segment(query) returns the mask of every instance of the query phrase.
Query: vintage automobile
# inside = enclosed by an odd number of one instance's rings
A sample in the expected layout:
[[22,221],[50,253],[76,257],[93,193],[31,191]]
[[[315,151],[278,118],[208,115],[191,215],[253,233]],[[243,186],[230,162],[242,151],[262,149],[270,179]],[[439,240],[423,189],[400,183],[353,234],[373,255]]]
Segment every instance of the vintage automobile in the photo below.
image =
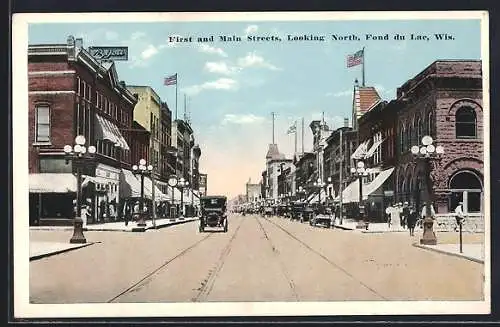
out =
[[309,222],[311,226],[316,226],[320,225],[329,228],[331,227],[332,215],[332,209],[323,205],[317,205],[314,211],[314,214],[312,218]]
[[217,196],[204,196],[200,198],[201,214],[200,219],[199,232],[204,232],[206,227],[218,227],[223,228],[224,233],[228,231],[228,222],[226,209],[227,201],[227,197],[219,195]]

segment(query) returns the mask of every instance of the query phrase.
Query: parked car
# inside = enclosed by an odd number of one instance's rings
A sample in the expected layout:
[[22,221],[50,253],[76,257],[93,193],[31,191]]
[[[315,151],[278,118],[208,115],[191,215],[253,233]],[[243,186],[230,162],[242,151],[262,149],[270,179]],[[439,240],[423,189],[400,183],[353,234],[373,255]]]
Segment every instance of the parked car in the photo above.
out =
[[206,227],[216,227],[223,228],[224,233],[228,231],[228,222],[226,209],[227,201],[227,196],[216,195],[218,196],[205,196],[200,198],[201,212],[200,223],[199,228],[199,232],[204,232]]

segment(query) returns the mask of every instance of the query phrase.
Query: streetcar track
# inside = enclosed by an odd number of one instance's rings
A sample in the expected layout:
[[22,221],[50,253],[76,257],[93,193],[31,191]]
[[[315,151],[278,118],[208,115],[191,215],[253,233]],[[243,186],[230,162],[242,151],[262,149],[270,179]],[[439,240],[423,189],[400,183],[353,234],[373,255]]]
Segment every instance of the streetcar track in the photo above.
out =
[[290,237],[306,248],[326,261],[327,263],[341,271],[351,278],[376,295],[385,300],[390,300],[379,293],[374,289],[366,284],[362,281],[357,278],[345,269],[318,251],[314,249],[303,241],[298,238],[287,230],[278,224],[274,222],[268,218],[263,218],[267,221],[283,231]]
[[137,292],[146,284],[145,281],[149,281],[153,275],[157,273],[173,261],[181,257],[212,236],[214,234],[209,234],[204,237],[182,251],[172,258],[168,260],[152,271],[148,273],[138,281],[133,284],[106,302],[107,303],[112,303],[117,299],[129,293]]
[[193,302],[199,302],[200,299],[206,299],[209,295],[214,287],[215,283],[220,271],[224,265],[226,259],[231,251],[231,246],[244,220],[241,220],[239,224],[231,238],[228,243],[223,249],[219,258],[216,263],[215,267],[209,270],[209,272],[205,279],[201,282],[201,286],[197,289],[198,294],[190,300]]
[[282,272],[288,283],[292,293],[294,297],[297,301],[301,301],[299,295],[296,290],[294,282],[280,257],[279,256],[279,252],[274,245],[268,235],[261,222],[260,221],[259,217],[255,216],[254,216],[266,239],[271,248],[272,252],[276,257],[278,262],[279,262]]

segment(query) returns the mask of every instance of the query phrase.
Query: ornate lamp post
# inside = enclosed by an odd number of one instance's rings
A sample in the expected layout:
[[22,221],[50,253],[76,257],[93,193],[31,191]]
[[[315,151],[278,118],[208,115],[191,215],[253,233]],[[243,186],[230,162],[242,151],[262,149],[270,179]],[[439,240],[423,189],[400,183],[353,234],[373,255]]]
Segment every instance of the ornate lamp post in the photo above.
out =
[[171,175],[168,180],[168,184],[172,189],[171,202],[170,217],[171,219],[174,218],[175,213],[173,212],[172,208],[174,208],[174,195],[175,187],[177,186],[178,182],[177,176],[175,175]]
[[[438,159],[444,152],[443,146],[439,145],[437,146],[433,145],[433,140],[431,136],[427,135],[422,136],[421,145],[415,145],[411,147],[411,152],[416,160],[423,161],[426,170],[425,173],[426,178],[425,179],[425,204],[426,202],[425,218],[423,222],[424,228],[423,234],[419,243],[429,245],[437,245],[437,239],[433,229],[433,224],[434,220],[431,207],[432,197],[432,191],[430,175],[431,169],[430,163],[432,159]],[[420,211],[420,208],[416,209]]]
[[184,217],[184,211],[183,198],[183,194],[184,188],[188,187],[189,185],[189,181],[185,180],[182,176],[178,181],[177,187],[180,189],[181,193],[181,217]]
[[365,215],[365,208],[363,202],[363,188],[362,190],[363,182],[363,177],[368,176],[368,175],[371,171],[371,169],[365,167],[365,163],[361,160],[360,159],[357,163],[357,168],[353,167],[351,167],[351,174],[359,179],[359,213],[360,219],[356,228],[366,228],[364,221]]
[[63,149],[65,154],[66,164],[71,160],[76,169],[77,177],[76,200],[76,213],[74,221],[74,229],[72,238],[70,239],[70,243],[87,243],[83,233],[83,219],[81,216],[81,186],[82,182],[81,177],[81,170],[85,165],[86,161],[93,159],[96,151],[95,146],[85,147],[86,139],[82,134],[75,137],[75,145],[65,145]]
[[153,166],[151,165],[146,166],[146,159],[139,159],[139,165],[132,165],[133,175],[140,175],[141,179],[141,195],[139,219],[137,223],[137,227],[136,231],[144,231],[146,224],[144,218],[144,201],[145,203],[144,194],[144,177],[152,174]]

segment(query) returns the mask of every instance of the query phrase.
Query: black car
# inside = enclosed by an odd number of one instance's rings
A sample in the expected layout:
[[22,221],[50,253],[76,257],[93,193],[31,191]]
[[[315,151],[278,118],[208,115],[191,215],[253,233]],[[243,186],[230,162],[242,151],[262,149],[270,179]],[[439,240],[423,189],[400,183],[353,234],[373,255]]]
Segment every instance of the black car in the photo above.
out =
[[217,196],[205,196],[200,198],[201,212],[199,231],[204,232],[206,227],[218,227],[223,228],[223,232],[227,232],[228,228],[228,224],[226,208],[227,202],[227,197],[219,195]]

